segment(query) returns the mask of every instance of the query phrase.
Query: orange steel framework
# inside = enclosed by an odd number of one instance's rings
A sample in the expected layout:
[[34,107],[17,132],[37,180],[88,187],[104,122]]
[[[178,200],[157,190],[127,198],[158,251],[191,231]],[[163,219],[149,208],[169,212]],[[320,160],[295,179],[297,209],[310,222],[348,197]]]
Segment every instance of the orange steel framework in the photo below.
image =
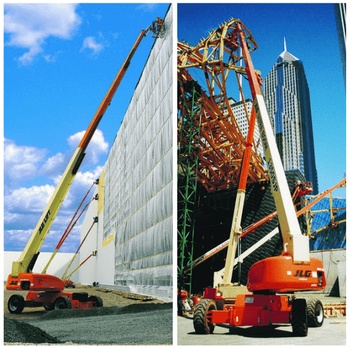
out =
[[[248,112],[240,76],[245,75],[245,69],[240,66],[243,57],[238,47],[238,38],[234,27],[230,20],[218,29],[210,33],[208,37],[200,42],[197,46],[193,47],[185,43],[178,43],[178,80],[179,96],[183,95],[187,85],[195,82],[189,70],[195,73],[200,72],[205,80],[205,87],[201,87],[201,95],[198,101],[202,106],[194,119],[200,130],[197,153],[199,159],[197,177],[208,192],[224,189],[233,188],[238,186],[242,160],[247,141],[243,135],[234,113],[229,103],[230,91],[237,91],[232,86],[232,81],[228,79],[233,74],[237,81],[240,99],[243,105],[248,123],[251,116]],[[263,161],[255,150],[257,144],[253,144],[247,179],[248,184],[268,180],[267,172],[263,165]],[[257,46],[249,31],[243,26],[251,51],[255,50]],[[185,117],[183,106],[181,104],[183,99],[179,97],[178,108],[182,112],[179,118],[179,129]]]
[[[231,21],[209,34],[207,39],[201,41],[195,48],[183,43],[178,43],[177,65],[178,71],[178,149],[192,148],[196,157],[196,166],[188,165],[189,156],[182,158],[188,151],[179,151],[179,177],[189,176],[182,181],[193,183],[194,176],[208,192],[213,192],[243,186],[240,182],[240,176],[246,178],[243,185],[268,181],[267,171],[264,167],[262,158],[256,153],[256,139],[245,139],[236,117],[230,105],[230,93],[239,91],[239,97],[243,106],[246,122],[250,124],[255,115],[251,115],[244,95],[242,83],[242,76],[246,75],[246,70],[240,66],[244,58],[242,52],[238,49],[239,45],[236,30]],[[191,204],[191,209],[185,215],[181,211],[185,206],[180,204],[178,227],[178,267],[179,283],[191,284],[191,272],[184,272],[193,263],[193,244],[191,228],[193,221],[189,214],[194,214],[195,202],[192,202],[195,194],[189,185],[181,190],[179,185],[179,197],[184,197],[183,201]],[[249,50],[254,50],[258,47],[247,28],[242,23],[243,29],[248,39]],[[241,175],[242,161],[245,156],[248,161],[247,174]],[[198,73],[205,79],[204,86],[199,84],[191,75]],[[184,129],[198,129],[198,132],[192,132],[193,138],[183,137]],[[187,163],[188,167],[184,169],[180,163]],[[251,151],[247,156],[246,147]],[[193,107],[187,107],[192,103]]]

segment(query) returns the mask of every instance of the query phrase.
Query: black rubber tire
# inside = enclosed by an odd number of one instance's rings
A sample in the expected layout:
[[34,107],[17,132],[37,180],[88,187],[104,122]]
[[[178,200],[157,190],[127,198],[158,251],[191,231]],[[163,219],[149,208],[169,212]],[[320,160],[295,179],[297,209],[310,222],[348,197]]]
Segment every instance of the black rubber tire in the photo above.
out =
[[101,297],[97,296],[90,296],[88,299],[88,301],[94,302],[95,303],[95,307],[103,307],[103,301]]
[[84,302],[88,301],[88,298],[89,296],[87,292],[74,292],[72,295],[72,299],[74,300],[78,300],[80,302]]
[[45,304],[44,307],[46,311],[51,311],[55,309],[55,304],[53,303],[49,303],[51,304]]
[[20,295],[14,294],[9,298],[7,306],[8,306],[8,309],[11,314],[20,314],[23,310],[25,306],[25,302],[24,297]]
[[320,327],[323,325],[324,317],[324,309],[321,301],[317,299],[311,299],[307,301],[307,306],[308,326],[311,327]]
[[58,297],[55,301],[54,305],[54,309],[56,310],[67,309],[71,309],[72,307],[72,305],[70,299],[67,297]]
[[211,334],[213,333],[215,328],[215,324],[208,322],[208,313],[212,310],[216,310],[217,308],[216,304],[214,300],[206,299],[199,301],[199,303],[194,307],[193,323],[195,331],[198,334]]
[[292,303],[292,323],[293,335],[296,336],[300,337],[304,337],[308,335],[307,309],[306,300],[304,299],[295,299]]

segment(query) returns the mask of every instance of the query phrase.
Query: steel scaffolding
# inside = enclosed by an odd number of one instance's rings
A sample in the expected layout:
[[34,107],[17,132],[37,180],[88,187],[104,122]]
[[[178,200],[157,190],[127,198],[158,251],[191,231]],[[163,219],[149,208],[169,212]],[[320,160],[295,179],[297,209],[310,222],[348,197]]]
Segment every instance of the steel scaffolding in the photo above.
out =
[[201,108],[200,94],[194,81],[190,83],[181,84],[182,93],[179,103],[178,126],[178,277],[179,287],[189,289],[191,294],[191,280],[192,270],[185,274],[184,270],[193,262],[193,242],[195,222],[194,218],[197,194],[197,178],[198,158],[197,153],[198,149],[197,145],[200,133],[198,120],[194,120],[198,115]]

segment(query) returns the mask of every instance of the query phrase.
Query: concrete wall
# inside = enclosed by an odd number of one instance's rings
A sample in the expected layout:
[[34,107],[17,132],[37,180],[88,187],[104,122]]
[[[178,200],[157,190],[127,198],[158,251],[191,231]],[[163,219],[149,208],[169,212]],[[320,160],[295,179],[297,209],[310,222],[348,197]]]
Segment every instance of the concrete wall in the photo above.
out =
[[[311,256],[320,259],[323,263],[326,275],[326,280],[327,284],[325,289],[323,293],[334,296],[346,297],[346,249],[335,249],[333,250],[321,251],[317,251],[311,252]],[[338,282],[338,284],[335,283]]]

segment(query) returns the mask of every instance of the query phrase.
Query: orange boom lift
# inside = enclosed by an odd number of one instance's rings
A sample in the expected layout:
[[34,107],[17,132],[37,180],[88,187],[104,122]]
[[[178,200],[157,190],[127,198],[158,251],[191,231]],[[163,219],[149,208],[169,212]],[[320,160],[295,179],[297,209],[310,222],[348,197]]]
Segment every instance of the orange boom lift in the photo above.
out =
[[12,271],[7,280],[6,287],[7,290],[23,291],[28,291],[26,299],[21,295],[15,294],[10,297],[8,303],[8,308],[11,313],[21,313],[24,307],[37,307],[44,306],[46,310],[67,308],[80,309],[95,307],[101,307],[103,304],[101,299],[95,296],[88,297],[88,293],[76,293],[64,292],[65,282],[61,279],[55,276],[43,273],[33,273],[32,270],[39,255],[40,249],[44,240],[47,235],[52,224],[83,160],[87,148],[92,138],[97,127],[107,109],[129,66],[132,58],[139,45],[148,32],[151,30],[155,39],[164,31],[164,25],[163,20],[158,17],[150,26],[141,31],[132,48],[120,69],[101,103],[71,159],[42,215],[24,249],[18,260],[13,262],[12,267]]
[[[326,281],[322,261],[310,257],[308,236],[301,233],[297,217],[268,114],[260,85],[260,79],[254,68],[249,52],[257,47],[252,35],[239,19],[232,19],[215,31],[216,37],[220,47],[232,48],[231,54],[240,48],[245,66],[239,69],[247,76],[253,101],[253,108],[249,123],[249,128],[241,168],[240,176],[234,210],[225,266],[221,282],[214,288],[205,288],[204,297],[195,307],[193,321],[196,333],[213,333],[216,324],[227,324],[231,326],[271,326],[277,324],[291,324],[294,336],[306,336],[308,332],[308,326],[321,326],[323,322],[323,307],[321,302],[317,300],[308,305],[305,299],[299,299],[290,295],[297,291],[321,290],[325,287]],[[239,294],[235,296],[234,286],[231,282],[238,240],[242,232],[241,221],[245,198],[247,180],[251,158],[254,129],[257,120],[264,151],[270,180],[270,184],[276,207],[283,244],[283,251],[281,255],[267,258],[253,264],[248,274],[247,287],[250,294]],[[210,46],[204,40],[202,46]]]

